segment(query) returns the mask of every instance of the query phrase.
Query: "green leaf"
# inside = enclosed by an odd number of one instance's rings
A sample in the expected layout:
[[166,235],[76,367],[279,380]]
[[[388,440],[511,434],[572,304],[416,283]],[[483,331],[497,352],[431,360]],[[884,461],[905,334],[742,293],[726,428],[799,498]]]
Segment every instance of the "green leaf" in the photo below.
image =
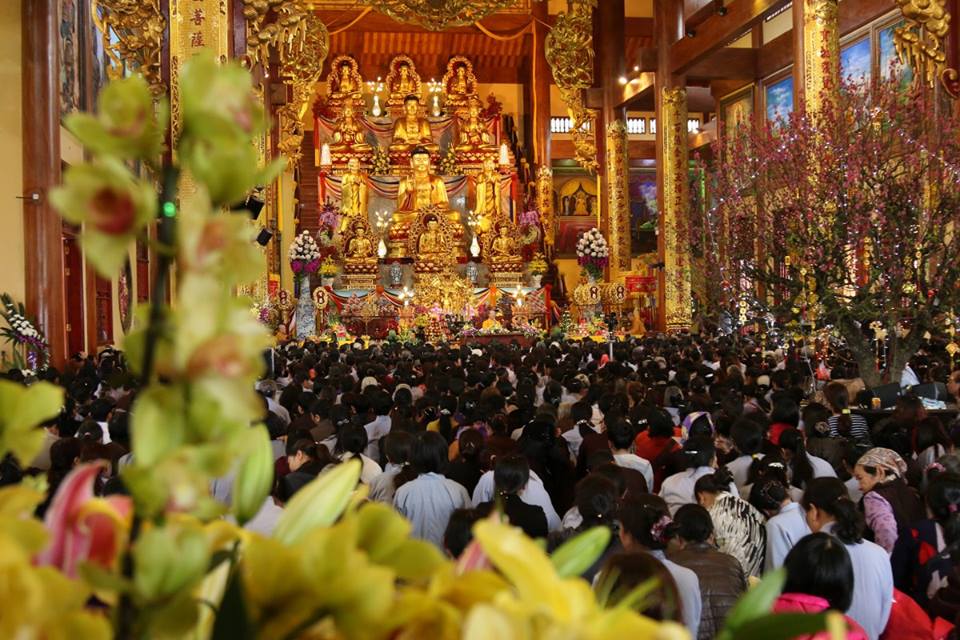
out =
[[717,640],[731,640],[735,637],[739,638],[738,629],[744,624],[769,613],[780,594],[786,579],[786,571],[783,567],[766,575],[758,585],[747,591],[728,614],[724,627]]
[[351,459],[323,473],[297,492],[286,506],[275,527],[273,537],[282,543],[288,545],[296,544],[301,538],[315,528],[333,524],[340,516],[349,503],[360,476],[361,466],[360,459]]
[[552,553],[550,558],[559,576],[565,578],[579,576],[597,561],[610,542],[611,534],[610,529],[606,527],[595,527],[574,537],[565,542]]
[[776,614],[766,614],[748,621],[738,627],[735,634],[736,640],[791,640],[795,638],[803,637],[826,631],[827,627],[828,614],[782,613]]
[[11,381],[0,380],[0,456],[10,451],[24,466],[29,465],[41,448],[43,439],[43,430],[35,428],[44,421],[56,416],[62,408],[64,395],[63,389],[47,382],[40,382],[27,387]]
[[242,460],[237,471],[233,488],[233,512],[238,522],[242,526],[256,515],[269,495],[272,488],[274,476],[274,456],[266,426],[260,425],[249,430],[249,451]]

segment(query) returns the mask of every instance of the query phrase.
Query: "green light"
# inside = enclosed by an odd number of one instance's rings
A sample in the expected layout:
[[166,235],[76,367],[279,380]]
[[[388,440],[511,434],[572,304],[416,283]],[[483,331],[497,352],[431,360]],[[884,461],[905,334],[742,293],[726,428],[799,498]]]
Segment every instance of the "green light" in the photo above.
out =
[[166,217],[174,217],[176,214],[176,205],[172,202],[167,201],[163,205],[163,215]]

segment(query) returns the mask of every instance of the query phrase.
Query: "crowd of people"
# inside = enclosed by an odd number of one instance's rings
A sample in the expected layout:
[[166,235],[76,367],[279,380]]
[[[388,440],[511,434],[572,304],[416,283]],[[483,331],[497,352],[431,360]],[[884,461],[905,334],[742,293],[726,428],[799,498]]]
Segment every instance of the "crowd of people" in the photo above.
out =
[[[650,578],[658,578],[655,596],[643,601],[645,615],[682,622],[697,639],[713,638],[751,581],[784,566],[787,586],[774,607],[779,611],[838,611],[846,614],[847,638],[894,638],[909,628],[912,637],[944,637],[960,611],[960,457],[954,454],[960,427],[928,414],[922,401],[905,389],[892,414],[872,424],[855,410],[863,384],[841,351],[816,363],[799,350],[765,352],[755,345],[722,338],[652,336],[608,345],[550,341],[525,350],[514,344],[457,347],[384,343],[369,347],[285,344],[268,354],[269,372],[257,385],[276,460],[274,493],[247,527],[268,534],[291,496],[330,466],[358,457],[369,499],[390,504],[412,523],[412,533],[456,558],[468,547],[473,523],[495,511],[551,549],[590,527],[609,527],[610,544],[583,576],[615,600]],[[68,402],[61,416],[45,425],[44,451],[24,470],[9,458],[2,464],[2,482],[15,482],[26,473],[46,473],[50,495],[75,464],[91,460],[110,461],[97,486],[100,493],[123,492],[120,469],[130,461],[129,410],[137,389],[120,353],[108,350],[96,357],[73,359],[65,372],[48,371],[43,376],[66,387]],[[955,397],[960,387],[948,364],[922,354],[910,371],[938,377]],[[211,494],[229,504],[231,478],[215,480]]]

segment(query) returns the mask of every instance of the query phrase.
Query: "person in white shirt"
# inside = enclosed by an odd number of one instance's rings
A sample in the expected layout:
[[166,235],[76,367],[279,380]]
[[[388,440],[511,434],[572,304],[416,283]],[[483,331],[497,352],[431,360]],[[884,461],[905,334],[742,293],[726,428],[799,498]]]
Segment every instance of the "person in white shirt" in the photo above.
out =
[[636,455],[633,451],[634,440],[636,433],[631,424],[624,420],[618,420],[608,427],[607,435],[610,442],[615,464],[620,467],[633,469],[642,473],[647,484],[648,491],[654,487],[654,474],[652,466],[648,460]]
[[369,486],[369,500],[392,504],[395,493],[395,478],[409,461],[412,450],[414,439],[412,434],[402,431],[389,433],[382,441],[382,444],[387,463],[383,472],[372,480]]
[[620,509],[620,539],[623,546],[627,551],[646,551],[655,557],[667,568],[677,585],[682,606],[683,622],[693,638],[697,637],[701,618],[702,602],[699,579],[693,571],[674,563],[666,558],[665,551],[669,537],[669,528],[672,523],[667,507],[667,503],[660,497],[651,495],[641,495],[626,499]]
[[591,420],[592,414],[592,407],[585,401],[581,401],[574,404],[570,410],[570,418],[574,421],[574,426],[561,434],[561,437],[566,441],[570,454],[571,460],[576,464],[579,454],[579,450],[584,438],[583,437],[584,433],[590,434],[587,430],[591,430],[597,433],[602,433],[602,429],[597,427]]
[[390,432],[392,425],[392,421],[389,415],[393,405],[391,397],[385,392],[380,391],[376,394],[373,400],[373,407],[377,415],[374,420],[364,425],[368,439],[368,443],[364,453],[370,459],[379,463],[380,459],[380,440]]
[[378,476],[382,473],[382,469],[378,463],[371,459],[363,453],[367,446],[367,434],[364,428],[356,426],[345,427],[337,441],[336,451],[337,457],[340,461],[345,461],[353,457],[359,457],[362,463],[360,482],[368,485]]
[[733,424],[730,430],[730,435],[740,456],[725,465],[730,472],[737,487],[741,488],[749,482],[748,478],[750,468],[755,459],[762,458],[764,454],[760,453],[764,437],[763,429],[759,423],[749,418],[742,417]]
[[768,518],[766,525],[767,540],[766,545],[765,571],[769,572],[782,566],[787,554],[799,540],[811,532],[801,506],[790,499],[787,489],[778,479],[764,478],[754,484],[751,491],[750,503]]
[[[683,446],[683,455],[688,466],[687,470],[670,476],[664,480],[659,494],[666,502],[672,514],[685,504],[697,503],[694,490],[696,482],[700,477],[714,473],[718,466],[715,447],[711,438],[704,436],[697,436],[688,440]],[[737,496],[736,486],[731,481],[730,492]]]
[[[561,518],[554,507],[541,479],[535,472],[531,470],[528,482],[525,488],[518,494],[521,500],[527,504],[538,506],[543,509],[547,519],[548,529],[551,532],[561,529]],[[481,476],[474,490],[472,498],[472,506],[475,507],[492,499],[494,495],[494,473],[491,469]]]
[[803,500],[806,520],[811,531],[829,533],[839,539],[846,548],[851,560],[854,576],[853,595],[850,607],[845,613],[860,624],[871,640],[877,640],[885,629],[890,616],[894,595],[894,586],[891,565],[886,551],[877,544],[864,540],[862,536],[864,525],[863,517],[848,496],[844,484],[837,478],[819,478],[809,482]]
[[919,378],[908,362],[904,368],[901,375],[900,384],[901,389],[907,389],[920,384]]

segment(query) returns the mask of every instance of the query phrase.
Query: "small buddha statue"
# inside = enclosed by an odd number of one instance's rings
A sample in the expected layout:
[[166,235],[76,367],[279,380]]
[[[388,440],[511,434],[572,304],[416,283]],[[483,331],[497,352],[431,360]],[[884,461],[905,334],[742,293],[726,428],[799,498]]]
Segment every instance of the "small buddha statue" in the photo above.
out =
[[331,97],[335,99],[341,99],[355,95],[359,90],[359,88],[354,80],[352,68],[349,62],[345,61],[340,65],[337,87],[336,91],[331,94]]
[[429,152],[439,151],[439,146],[433,140],[429,122],[419,115],[420,111],[419,97],[409,94],[404,100],[403,106],[404,112],[396,122],[394,126],[392,142],[390,146],[390,151],[407,151],[419,146],[423,147]]
[[373,257],[373,244],[364,231],[362,220],[355,220],[353,227],[354,233],[353,237],[349,240],[346,253],[348,259],[361,260]]
[[497,235],[493,240],[491,244],[491,259],[495,262],[502,262],[506,260],[516,260],[518,252],[516,242],[509,234],[510,228],[506,225],[501,225],[498,230]]
[[399,78],[395,87],[395,92],[404,95],[408,95],[414,92],[415,88],[415,84],[410,75],[409,65],[403,64],[398,67],[399,73]]
[[588,204],[588,196],[586,192],[582,190],[578,190],[574,197],[574,208],[573,215],[581,215],[585,216],[589,215]]
[[[482,172],[477,176],[476,197],[474,211],[481,216],[487,228],[492,224],[501,219],[503,215],[502,204],[502,187],[500,175],[497,171],[493,157],[488,157],[484,162]],[[480,230],[487,231],[486,227]]]
[[333,142],[330,146],[331,151],[353,151],[362,152],[369,151],[371,146],[365,142],[363,132],[355,116],[355,108],[352,101],[348,100],[343,105],[333,136]]
[[466,72],[466,67],[461,65],[457,67],[455,76],[451,82],[450,87],[450,93],[455,94],[464,95],[468,94],[469,89]]
[[459,140],[456,150],[465,152],[482,151],[491,151],[495,148],[491,143],[491,137],[480,117],[481,106],[479,100],[475,99],[470,101],[466,117],[460,119],[459,128]]
[[426,228],[421,234],[417,245],[420,256],[426,256],[440,254],[443,250],[443,245],[439,223],[434,217],[427,221]]
[[359,158],[353,157],[348,161],[347,170],[341,177],[341,218],[340,233],[344,232],[351,227],[353,221],[364,218],[367,214],[368,190],[366,175],[361,172]]

